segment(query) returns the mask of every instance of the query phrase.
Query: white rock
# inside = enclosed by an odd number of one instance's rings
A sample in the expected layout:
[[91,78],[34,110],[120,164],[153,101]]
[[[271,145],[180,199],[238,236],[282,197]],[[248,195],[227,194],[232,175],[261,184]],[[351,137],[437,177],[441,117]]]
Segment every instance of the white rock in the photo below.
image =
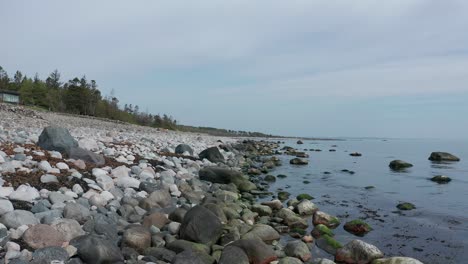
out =
[[83,138],[78,141],[79,148],[80,147],[84,149],[92,151],[96,151],[99,150],[99,147],[96,141],[90,138]]
[[121,177],[116,180],[117,187],[118,186],[124,188],[133,188],[138,189],[140,184],[140,181],[134,178],[127,176],[125,177]]
[[41,198],[46,199],[48,199],[50,192],[49,190],[45,189],[41,189],[39,192]]
[[127,160],[131,162],[135,160],[135,156],[131,155],[127,155],[126,158]]
[[54,151],[48,151],[49,155],[53,158],[62,159],[62,154],[60,152]]
[[99,207],[100,206],[105,206],[107,204],[107,200],[99,195],[100,194],[95,194],[89,198],[89,201],[91,205]]
[[64,194],[69,196],[73,198],[78,198],[78,194],[72,191],[68,190],[67,192],[66,190]]
[[89,199],[92,197],[92,196],[100,194],[96,191],[94,190],[89,190],[81,196],[84,198]]
[[112,170],[111,175],[112,173],[112,177],[116,178],[127,177],[129,176],[130,169],[125,166],[120,166]]
[[100,175],[102,176],[96,177],[97,184],[102,188],[102,189],[107,191],[113,188],[114,188],[114,183],[113,179],[109,176],[105,175]]
[[69,166],[65,163],[64,162],[60,162],[56,164],[56,167],[61,170],[69,170]]
[[4,157],[0,155],[0,163],[4,163],[5,161]]
[[127,161],[127,160],[124,156],[120,156],[115,159],[117,162],[126,163]]
[[111,148],[106,148],[105,150],[104,148],[103,154],[106,156],[114,156],[115,154],[115,150]]
[[52,166],[48,163],[50,162],[43,160],[45,161],[41,161],[38,166],[39,168],[40,169],[47,172],[52,169]]
[[14,190],[14,188],[12,187],[0,187],[0,196],[1,198],[5,198],[9,196]]
[[10,201],[5,199],[1,199],[0,202],[0,216],[4,214],[9,212],[14,211],[14,209],[13,205]]
[[141,180],[154,179],[156,174],[152,168],[148,167],[146,168],[145,168],[140,172],[138,176]]
[[115,198],[113,194],[107,191],[102,191],[104,192],[101,192],[100,196],[107,201],[113,200]]
[[97,177],[102,176],[108,175],[106,174],[108,173],[104,170],[99,168],[94,168],[92,171],[93,176]]
[[54,176],[56,175],[46,174],[41,176],[40,180],[42,183],[59,182],[56,176]]
[[73,192],[79,195],[83,194],[84,191],[82,187],[80,186],[82,185],[76,184],[72,187]]
[[169,232],[174,235],[178,233],[180,228],[181,224],[177,222],[171,222],[170,224],[169,222],[168,228]]
[[37,189],[33,187],[31,187],[27,185],[20,185],[16,190],[9,195],[10,200],[17,200],[21,201],[32,202],[40,197],[40,195]]

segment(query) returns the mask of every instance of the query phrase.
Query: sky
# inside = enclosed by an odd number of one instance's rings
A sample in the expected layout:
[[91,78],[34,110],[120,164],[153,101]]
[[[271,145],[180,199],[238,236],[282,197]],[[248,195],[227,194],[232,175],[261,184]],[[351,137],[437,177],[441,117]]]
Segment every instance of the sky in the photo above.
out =
[[44,79],[57,68],[65,81],[77,76],[96,80],[100,90],[107,96],[113,91],[122,104],[131,103],[144,111],[170,114],[183,124],[262,132],[284,136],[431,138],[468,139],[468,0],[375,0],[341,1],[318,0],[290,1],[252,0],[221,1],[216,0],[176,1],[143,0],[137,1],[87,1],[16,0],[0,2],[0,22],[2,33],[0,39],[0,64],[12,76],[17,69],[30,76],[37,72]]

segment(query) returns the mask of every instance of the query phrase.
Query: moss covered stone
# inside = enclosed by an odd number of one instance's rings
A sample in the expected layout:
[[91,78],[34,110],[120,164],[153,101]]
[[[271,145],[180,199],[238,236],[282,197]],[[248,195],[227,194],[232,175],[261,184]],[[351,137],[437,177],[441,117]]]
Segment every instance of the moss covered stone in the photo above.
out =
[[334,235],[334,233],[326,226],[322,224],[318,224],[320,225],[315,226],[311,233],[313,237],[318,238],[324,235],[327,235],[333,237]]
[[414,204],[407,202],[403,202],[405,203],[401,203],[397,205],[397,208],[401,210],[412,210],[416,208]]
[[285,191],[280,191],[278,194],[278,199],[282,201],[283,201],[287,200],[290,196],[290,193]]
[[365,222],[361,220],[357,219],[358,220],[355,220],[348,222],[344,225],[344,229],[349,232],[355,235],[359,236],[363,236],[372,230],[371,226]]
[[300,201],[305,200],[311,200],[315,198],[311,196],[311,195],[303,193],[304,194],[301,194],[297,195],[296,199]]

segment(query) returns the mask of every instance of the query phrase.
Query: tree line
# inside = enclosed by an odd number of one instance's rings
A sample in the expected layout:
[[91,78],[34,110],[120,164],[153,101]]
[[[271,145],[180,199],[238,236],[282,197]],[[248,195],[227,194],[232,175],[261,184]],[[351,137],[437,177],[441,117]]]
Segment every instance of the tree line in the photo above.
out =
[[138,105],[126,105],[121,109],[118,98],[113,94],[106,96],[102,95],[95,80],[89,80],[84,76],[80,78],[76,77],[66,82],[62,82],[60,73],[56,70],[50,73],[48,77],[44,80],[40,79],[37,73],[31,78],[17,70],[11,79],[5,70],[0,65],[0,90],[5,90],[16,91],[20,93],[21,104],[28,106],[32,106],[42,108],[51,111],[105,118],[122,121],[135,124],[170,129],[177,129],[177,121],[169,115],[152,114],[145,112],[141,112]]

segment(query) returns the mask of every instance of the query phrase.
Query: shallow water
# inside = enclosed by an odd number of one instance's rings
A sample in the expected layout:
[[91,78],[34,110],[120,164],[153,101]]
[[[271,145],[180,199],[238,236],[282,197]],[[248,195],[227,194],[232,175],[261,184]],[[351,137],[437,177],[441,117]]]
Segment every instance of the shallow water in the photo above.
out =
[[[283,188],[294,196],[301,193],[308,193],[315,197],[314,201],[321,210],[339,217],[343,224],[335,230],[337,240],[344,244],[357,237],[344,231],[342,227],[344,222],[359,218],[364,219],[375,229],[361,239],[377,246],[388,256],[402,255],[416,258],[426,263],[468,263],[468,142],[440,140],[348,139],[342,141],[319,141],[305,140],[303,145],[297,145],[295,140],[286,141],[286,145],[299,149],[321,149],[321,152],[307,151],[310,156],[308,166],[289,165],[289,160],[293,157],[284,155],[280,156],[284,165],[275,170],[273,174],[286,174],[287,178],[278,180],[270,186],[272,191]],[[452,153],[460,158],[461,162],[445,163],[433,163],[427,159],[432,151],[443,151]],[[407,161],[415,165],[404,172],[393,172],[388,166],[389,162],[395,159],[399,159]],[[427,179],[436,175],[447,175],[453,179],[449,184],[437,184]],[[416,210],[400,212],[395,206],[401,201],[415,203]],[[313,251],[314,256],[333,257],[315,247]],[[364,154],[360,157],[349,156],[352,151]],[[354,171],[354,174],[341,171],[344,169]],[[367,191],[364,186],[376,186]],[[337,152],[328,152],[333,148]],[[303,184],[306,179],[310,184]],[[325,170],[332,174],[324,174]]]

